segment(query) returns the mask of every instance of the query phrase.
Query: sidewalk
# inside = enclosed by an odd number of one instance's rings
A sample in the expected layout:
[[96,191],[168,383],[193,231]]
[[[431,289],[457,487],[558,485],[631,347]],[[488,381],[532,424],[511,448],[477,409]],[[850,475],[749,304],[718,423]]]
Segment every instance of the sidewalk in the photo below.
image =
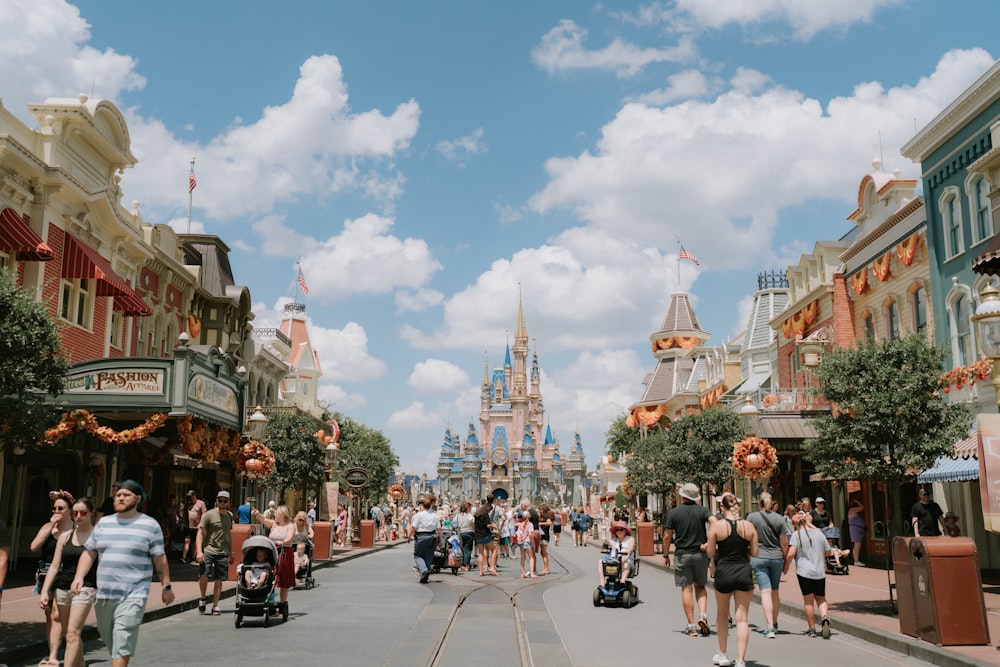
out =
[[[33,574],[19,571],[8,574],[0,609],[0,666],[42,657],[47,653],[47,646],[44,636],[44,615],[38,604],[38,596],[33,593],[34,582],[31,578]],[[153,583],[143,622],[147,622],[196,608],[200,595],[197,579],[199,567],[170,560],[170,566],[172,589],[175,594],[175,602],[167,607],[162,602],[158,583]],[[376,541],[374,548],[335,548],[331,559],[324,561],[314,561],[314,569],[329,567],[341,562],[353,559],[374,551],[399,545],[406,545],[405,538],[394,541]],[[84,641],[98,638],[93,610],[84,629]],[[235,581],[226,581],[223,586],[222,599],[235,596]],[[212,589],[209,584],[209,597]]]
[[[942,647],[902,634],[898,618],[891,610],[889,594],[889,581],[887,571],[883,569],[851,567],[847,576],[826,576],[827,599],[830,606],[829,614],[834,632],[849,634],[912,657],[939,665],[1000,665],[1000,649],[996,646],[1000,639],[1000,586],[984,582],[984,595],[991,645],[979,646],[950,646]],[[783,577],[780,589],[782,602],[779,623],[782,629],[794,632],[806,629],[801,595],[793,572]],[[761,624],[762,616],[759,604],[759,596],[755,593],[753,605],[750,610],[750,626]],[[667,571],[661,554],[640,557],[643,564]],[[590,541],[599,546],[599,541]],[[797,620],[788,620],[789,615]]]

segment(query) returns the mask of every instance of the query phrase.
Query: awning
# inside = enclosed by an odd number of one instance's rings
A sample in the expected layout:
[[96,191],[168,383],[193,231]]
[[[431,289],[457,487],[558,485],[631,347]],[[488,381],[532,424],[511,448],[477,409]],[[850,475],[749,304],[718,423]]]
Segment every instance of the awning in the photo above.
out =
[[973,457],[965,458],[952,458],[945,455],[937,459],[933,467],[921,473],[917,476],[918,483],[974,481],[979,479],[979,460]]
[[10,208],[4,208],[0,213],[0,247],[5,248],[14,253],[17,259],[23,261],[47,261],[54,258],[54,252],[31,228],[17,212]]
[[971,267],[974,272],[981,274],[1000,275],[1000,235],[996,235],[987,246],[982,253],[975,258],[971,263]]
[[70,279],[94,279],[97,284],[95,292],[97,296],[114,296],[118,302],[118,297],[124,297],[121,310],[129,314],[151,315],[152,311],[139,296],[135,293],[124,279],[114,272],[109,262],[96,251],[72,236],[67,234],[63,258],[62,277]]
[[151,308],[136,294],[123,294],[114,296],[113,310],[122,311],[124,315],[143,316],[147,316],[152,313]]
[[769,440],[795,440],[799,441],[816,438],[818,434],[812,424],[810,419],[795,415],[778,415],[765,413],[760,416],[759,425],[759,435]]
[[771,376],[770,372],[753,374],[742,383],[735,392],[737,394],[748,394],[757,392],[761,387],[763,385],[767,383]]

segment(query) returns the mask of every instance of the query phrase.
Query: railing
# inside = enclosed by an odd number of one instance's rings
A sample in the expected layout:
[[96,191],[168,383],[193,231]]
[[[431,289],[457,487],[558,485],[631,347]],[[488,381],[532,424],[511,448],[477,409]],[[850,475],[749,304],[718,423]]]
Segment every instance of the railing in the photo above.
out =
[[286,346],[291,347],[292,343],[291,339],[277,328],[255,328],[253,332],[255,338],[262,340],[275,339],[285,344]]
[[754,391],[748,394],[738,394],[734,396],[727,396],[722,403],[732,410],[739,411],[749,394],[752,403],[763,412],[795,412],[815,410],[825,411],[830,409],[831,403],[814,388],[808,389],[800,387]]

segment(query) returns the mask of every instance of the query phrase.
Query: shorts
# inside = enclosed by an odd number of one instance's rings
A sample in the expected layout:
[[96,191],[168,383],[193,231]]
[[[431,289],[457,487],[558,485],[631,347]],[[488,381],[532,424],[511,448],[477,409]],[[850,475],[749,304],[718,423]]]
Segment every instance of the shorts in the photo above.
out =
[[532,540],[529,539],[522,542],[519,542],[518,545],[521,549],[526,551],[533,550],[533,545]]
[[481,546],[491,544],[494,540],[492,535],[487,535],[479,538],[475,538],[475,544]]
[[193,542],[196,538],[198,530],[197,528],[191,528],[190,527],[182,529],[182,537],[186,540],[190,539]]
[[199,577],[205,577],[210,581],[226,581],[228,578],[228,572],[229,566],[228,555],[222,554],[212,554],[204,551],[203,556],[203,561],[199,566]]
[[96,601],[96,588],[84,586],[81,590],[79,594],[74,595],[67,589],[57,589],[55,592],[55,604],[59,606],[82,605],[93,605]]
[[825,587],[826,579],[810,579],[797,575],[800,590],[803,596],[813,595],[819,597],[825,597]]
[[102,639],[109,650],[112,659],[133,656],[136,649],[139,630],[143,617],[146,605],[146,598],[128,598],[123,600],[98,599],[95,608],[98,629]]
[[782,559],[760,558],[751,558],[751,564],[754,575],[761,590],[776,590],[779,588],[784,562]]
[[552,528],[554,533],[556,534],[560,534],[562,530],[562,526],[560,525],[553,525]]
[[692,585],[706,586],[707,580],[709,557],[703,552],[689,553],[674,554],[674,570],[675,586],[684,587]]
[[510,544],[511,542],[511,538],[506,536],[500,538],[500,544],[505,546]]

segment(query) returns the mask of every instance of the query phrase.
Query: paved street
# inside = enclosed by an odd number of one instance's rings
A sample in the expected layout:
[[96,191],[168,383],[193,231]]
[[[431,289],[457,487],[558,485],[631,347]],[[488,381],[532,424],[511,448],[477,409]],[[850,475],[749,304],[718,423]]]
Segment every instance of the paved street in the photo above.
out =
[[[486,660],[492,665],[581,666],[691,664],[709,665],[716,650],[716,635],[704,639],[683,636],[684,620],[672,575],[646,564],[637,579],[641,603],[631,609],[593,607],[591,596],[597,581],[597,548],[553,547],[552,574],[538,579],[521,579],[516,561],[500,560],[501,577],[481,577],[475,571],[454,576],[447,570],[435,575],[426,587],[417,583],[408,546],[403,544],[315,571],[318,588],[290,592],[290,620],[286,625],[272,620],[269,628],[250,618],[241,629],[234,628],[233,599],[224,600],[222,617],[201,616],[191,610],[143,625],[135,664],[239,665],[273,663],[289,664],[414,665],[458,666]],[[857,664],[930,665],[835,631],[831,641],[801,637],[804,621],[783,617],[779,637],[771,641],[752,635],[748,662],[754,665],[809,664],[819,667]],[[86,646],[89,665],[110,664],[104,645],[95,640]],[[710,618],[714,619],[714,600],[710,597]],[[759,615],[759,609],[751,608],[752,621]],[[23,665],[38,664],[39,656]]]

